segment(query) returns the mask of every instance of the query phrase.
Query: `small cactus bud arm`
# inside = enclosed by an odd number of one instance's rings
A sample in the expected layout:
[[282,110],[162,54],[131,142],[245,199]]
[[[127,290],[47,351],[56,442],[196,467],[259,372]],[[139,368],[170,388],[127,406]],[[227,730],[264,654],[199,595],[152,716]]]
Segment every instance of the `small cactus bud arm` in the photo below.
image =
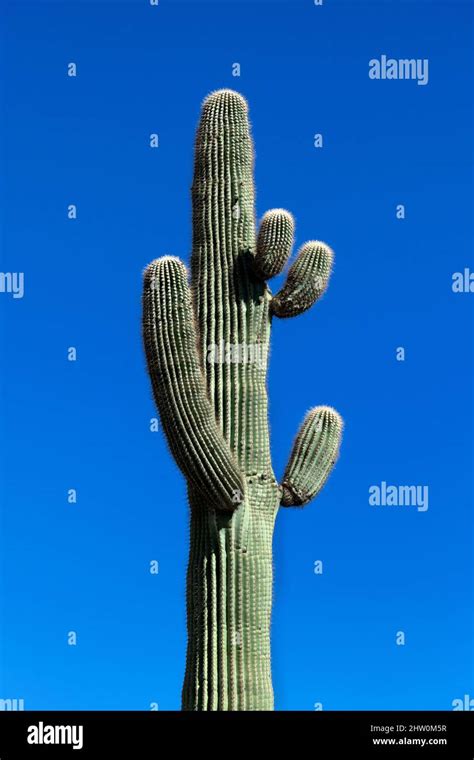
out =
[[274,209],[266,212],[260,224],[257,241],[257,250],[254,261],[254,272],[265,281],[282,272],[291,253],[294,236],[294,219],[287,211],[280,209]]
[[302,246],[295,261],[290,268],[284,287],[273,298],[271,302],[272,314],[282,318],[296,316],[310,308],[326,289],[332,268],[333,254],[331,249],[326,245],[318,241],[309,241]]
[[343,425],[340,415],[332,407],[320,406],[309,411],[297,435],[282,483],[282,506],[303,506],[316,496],[324,485],[338,457]]
[[[178,465],[191,484],[214,506],[220,509],[234,510],[243,496],[244,487],[241,473],[216,423],[210,402],[207,396],[198,355],[191,296],[184,264],[178,258],[164,257],[151,263],[145,271],[143,301],[143,340],[155,400],[169,445]],[[242,495],[238,501],[235,494]]]

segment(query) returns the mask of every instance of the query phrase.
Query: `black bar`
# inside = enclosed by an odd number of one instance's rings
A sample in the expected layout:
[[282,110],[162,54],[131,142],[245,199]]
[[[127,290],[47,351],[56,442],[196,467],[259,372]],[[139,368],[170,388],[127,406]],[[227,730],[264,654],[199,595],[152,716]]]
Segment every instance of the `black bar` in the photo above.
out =
[[[103,756],[104,760],[116,757],[145,758],[173,758],[188,746],[200,755],[208,752],[213,756],[241,749],[248,754],[260,738],[270,748],[275,742],[281,742],[280,751],[299,757],[302,753],[311,760],[339,757],[380,757],[447,758],[454,760],[474,760],[474,713],[460,711],[338,712],[209,713],[153,712],[107,712],[19,711],[15,712],[0,712],[0,760],[21,760],[26,757],[78,758]],[[216,745],[216,729],[223,730],[227,740],[224,744]],[[48,743],[53,738],[57,743]]]

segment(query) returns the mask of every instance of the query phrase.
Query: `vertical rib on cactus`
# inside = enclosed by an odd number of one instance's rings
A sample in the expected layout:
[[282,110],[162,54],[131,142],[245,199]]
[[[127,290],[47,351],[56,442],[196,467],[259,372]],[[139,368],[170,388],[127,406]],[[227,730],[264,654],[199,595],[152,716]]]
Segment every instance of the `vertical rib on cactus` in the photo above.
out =
[[[336,458],[341,428],[338,415],[322,412],[323,430],[317,438],[314,413],[304,424],[295,444],[282,487],[277,484],[272,468],[267,417],[266,375],[272,314],[289,317],[307,309],[324,289],[330,266],[329,249],[321,244],[305,244],[290,271],[285,287],[273,300],[265,280],[282,270],[292,246],[293,222],[289,213],[279,210],[265,214],[257,241],[254,210],[253,153],[246,103],[241,95],[226,89],[212,94],[205,100],[196,138],[194,176],[192,188],[193,240],[191,263],[191,298],[182,264],[169,256],[152,263],[145,272],[143,335],[153,390],[170,448],[186,478],[191,512],[191,541],[187,580],[188,646],[182,700],[184,710],[273,710],[270,658],[270,621],[272,597],[272,535],[280,502],[287,506],[304,503],[322,487]],[[229,360],[228,351],[246,349],[238,361]]]

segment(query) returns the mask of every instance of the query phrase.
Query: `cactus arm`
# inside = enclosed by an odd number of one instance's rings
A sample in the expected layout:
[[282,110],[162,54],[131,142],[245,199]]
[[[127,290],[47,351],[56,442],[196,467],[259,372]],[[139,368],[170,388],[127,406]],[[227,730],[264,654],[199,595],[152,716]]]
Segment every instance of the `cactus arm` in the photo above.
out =
[[332,267],[333,251],[326,245],[318,241],[309,241],[302,246],[295,261],[290,268],[283,288],[273,298],[271,302],[271,310],[274,315],[281,318],[296,316],[309,309],[324,292],[327,286]]
[[306,504],[318,494],[327,480],[338,457],[343,424],[340,415],[330,407],[320,406],[309,411],[297,435],[287,467],[282,482],[282,506],[302,506]]
[[237,465],[217,426],[206,391],[198,357],[190,291],[188,286],[186,268],[177,258],[164,257],[151,263],[145,271],[143,301],[143,335],[146,357],[154,395],[168,443],[178,465],[191,484],[214,505],[221,509],[236,509],[235,494],[244,492],[243,480]]
[[280,273],[284,268],[292,250],[294,235],[294,221],[292,215],[282,209],[273,209],[265,213],[260,224],[257,240],[257,250],[254,263],[254,272],[263,279],[267,280]]

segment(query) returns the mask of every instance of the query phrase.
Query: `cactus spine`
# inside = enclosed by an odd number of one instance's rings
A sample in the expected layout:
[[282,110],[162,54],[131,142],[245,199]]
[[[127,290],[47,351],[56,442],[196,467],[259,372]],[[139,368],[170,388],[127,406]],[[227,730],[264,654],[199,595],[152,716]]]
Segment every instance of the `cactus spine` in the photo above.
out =
[[253,156],[246,101],[236,92],[225,90],[212,93],[204,102],[196,139],[192,192],[193,232],[190,287],[185,266],[177,258],[165,256],[151,263],[144,272],[143,337],[154,396],[170,448],[187,481],[191,516],[191,536],[187,583],[188,648],[182,698],[183,710],[272,710],[273,704],[270,658],[270,624],[272,593],[272,537],[278,508],[305,504],[317,494],[325,482],[338,455],[342,426],[340,415],[329,407],[316,407],[308,413],[294,444],[281,486],[272,471],[267,414],[266,376],[271,319],[297,315],[309,308],[327,287],[333,252],[321,242],[309,242],[302,247],[279,294],[273,297],[265,280],[282,271],[291,252],[294,226],[291,215],[279,209],[265,213],[256,237],[254,209]]

